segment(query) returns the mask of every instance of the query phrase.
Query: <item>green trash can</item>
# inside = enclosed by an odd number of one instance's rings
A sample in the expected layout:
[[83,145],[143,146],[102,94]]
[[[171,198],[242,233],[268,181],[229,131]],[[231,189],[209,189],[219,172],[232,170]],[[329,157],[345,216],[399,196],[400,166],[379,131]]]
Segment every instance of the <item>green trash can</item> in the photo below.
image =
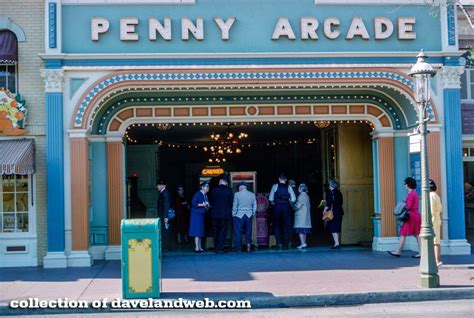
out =
[[159,298],[161,290],[161,230],[159,218],[149,219],[123,219],[121,223],[122,263],[121,274],[122,272],[122,297],[125,299],[138,298]]

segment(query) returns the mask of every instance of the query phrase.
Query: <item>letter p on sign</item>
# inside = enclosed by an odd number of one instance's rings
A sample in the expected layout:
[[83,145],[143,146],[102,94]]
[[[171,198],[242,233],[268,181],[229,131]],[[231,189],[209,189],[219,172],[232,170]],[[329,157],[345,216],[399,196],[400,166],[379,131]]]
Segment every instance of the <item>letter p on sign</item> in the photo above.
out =
[[98,17],[94,17],[91,21],[91,38],[94,42],[99,40],[99,34],[101,34],[106,33],[109,29],[110,25],[108,20],[104,18]]

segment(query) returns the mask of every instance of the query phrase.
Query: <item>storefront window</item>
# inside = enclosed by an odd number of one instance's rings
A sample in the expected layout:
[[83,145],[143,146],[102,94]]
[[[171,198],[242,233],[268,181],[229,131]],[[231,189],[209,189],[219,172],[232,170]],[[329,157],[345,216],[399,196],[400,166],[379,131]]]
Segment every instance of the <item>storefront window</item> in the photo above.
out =
[[29,182],[28,175],[2,175],[0,187],[0,232],[6,233],[19,232],[28,232],[29,216],[28,218],[29,204]]
[[15,94],[17,93],[17,74],[18,52],[18,46],[17,39],[16,35],[12,32],[8,30],[1,30],[0,33],[0,88],[4,88]]

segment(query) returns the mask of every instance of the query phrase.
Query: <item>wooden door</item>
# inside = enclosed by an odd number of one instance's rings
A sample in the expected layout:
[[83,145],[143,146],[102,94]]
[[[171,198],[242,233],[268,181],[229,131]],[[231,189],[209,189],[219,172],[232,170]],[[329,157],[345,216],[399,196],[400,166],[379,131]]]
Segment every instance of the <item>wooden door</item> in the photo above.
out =
[[372,154],[371,128],[367,125],[347,124],[342,124],[338,126],[337,140],[338,158],[338,177],[342,194],[344,199],[344,208],[345,214],[343,219],[341,239],[343,244],[356,244],[362,242],[371,242],[373,237],[373,226],[371,218],[373,211],[373,177]]

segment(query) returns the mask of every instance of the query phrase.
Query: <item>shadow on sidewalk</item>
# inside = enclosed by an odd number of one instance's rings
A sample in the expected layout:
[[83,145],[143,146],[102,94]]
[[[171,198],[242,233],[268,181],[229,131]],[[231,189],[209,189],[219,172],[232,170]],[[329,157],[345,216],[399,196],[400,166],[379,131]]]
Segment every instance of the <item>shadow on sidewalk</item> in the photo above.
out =
[[[233,253],[221,254],[208,253],[196,255],[179,256],[165,255],[162,261],[162,278],[170,280],[181,279],[203,282],[234,282],[255,280],[254,275],[263,273],[287,275],[290,280],[292,272],[319,272],[326,271],[330,272],[345,271],[372,271],[397,270],[419,266],[419,260],[411,257],[415,252],[406,252],[399,258],[392,257],[386,253],[376,252],[366,249],[357,249],[347,250],[343,248],[339,250],[325,251],[311,249],[305,252],[293,252],[247,253],[237,254]],[[89,268],[46,269],[39,267],[19,268],[3,268],[0,272],[0,282],[28,281],[33,282],[58,282],[77,281],[83,279],[121,279],[120,261],[97,261]],[[465,255],[463,256],[444,256],[443,261],[446,267],[440,271],[455,270],[449,266],[458,264],[467,269],[474,265],[474,255]]]

